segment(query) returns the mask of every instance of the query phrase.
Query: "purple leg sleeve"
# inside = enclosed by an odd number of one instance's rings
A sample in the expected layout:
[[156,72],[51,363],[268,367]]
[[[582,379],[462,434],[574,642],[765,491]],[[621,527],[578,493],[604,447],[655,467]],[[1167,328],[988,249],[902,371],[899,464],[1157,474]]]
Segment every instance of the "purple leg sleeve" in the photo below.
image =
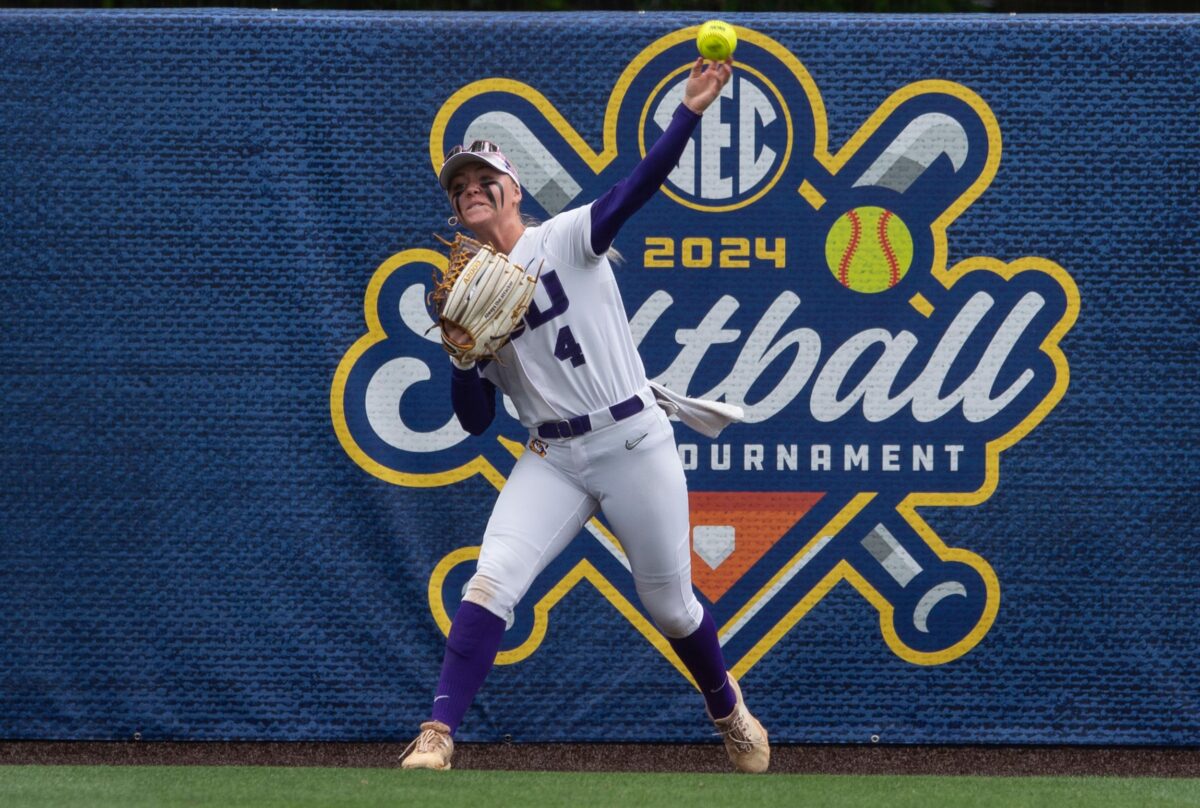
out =
[[505,621],[475,603],[463,601],[455,614],[447,641],[442,668],[431,715],[432,720],[439,721],[449,726],[452,734],[458,726],[493,665],[505,630]]
[[711,718],[724,718],[732,713],[736,705],[736,697],[727,677],[725,664],[714,621],[706,608],[699,629],[688,636],[680,639],[667,638],[670,644],[700,687]]

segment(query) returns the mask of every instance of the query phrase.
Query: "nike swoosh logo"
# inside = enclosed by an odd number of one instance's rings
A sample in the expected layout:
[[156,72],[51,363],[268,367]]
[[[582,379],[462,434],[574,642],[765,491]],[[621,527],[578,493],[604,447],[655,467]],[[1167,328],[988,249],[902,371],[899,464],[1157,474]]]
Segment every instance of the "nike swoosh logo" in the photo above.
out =
[[450,695],[440,695],[435,697],[434,701],[436,702],[443,699],[448,699]]
[[625,443],[625,447],[627,450],[631,450],[637,447],[644,438],[647,437],[648,433],[644,433],[643,435],[634,440],[627,440]]

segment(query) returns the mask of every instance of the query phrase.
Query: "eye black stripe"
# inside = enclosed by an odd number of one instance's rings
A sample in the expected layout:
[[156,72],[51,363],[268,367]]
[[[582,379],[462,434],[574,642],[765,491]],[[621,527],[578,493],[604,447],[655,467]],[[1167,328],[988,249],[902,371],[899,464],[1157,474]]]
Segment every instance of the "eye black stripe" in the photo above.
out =
[[[487,180],[482,183],[483,189],[488,198],[493,208],[498,210],[503,204],[504,200],[504,192],[503,187],[498,181],[494,180]],[[498,205],[493,192],[493,186],[499,186],[500,202]]]

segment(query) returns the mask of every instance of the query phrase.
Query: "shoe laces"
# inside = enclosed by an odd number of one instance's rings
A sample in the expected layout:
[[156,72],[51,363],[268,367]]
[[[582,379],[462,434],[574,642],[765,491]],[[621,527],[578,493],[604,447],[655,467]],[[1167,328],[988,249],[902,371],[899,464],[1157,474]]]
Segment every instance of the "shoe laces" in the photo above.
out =
[[419,754],[428,753],[445,749],[451,740],[449,735],[434,728],[430,727],[423,729],[419,735],[411,742],[401,755],[401,759],[405,758],[412,752]]
[[723,728],[719,726],[717,734],[733,744],[736,750],[743,754],[751,752],[754,748],[754,743],[750,738],[750,726],[742,712],[738,711],[730,718],[728,726]]

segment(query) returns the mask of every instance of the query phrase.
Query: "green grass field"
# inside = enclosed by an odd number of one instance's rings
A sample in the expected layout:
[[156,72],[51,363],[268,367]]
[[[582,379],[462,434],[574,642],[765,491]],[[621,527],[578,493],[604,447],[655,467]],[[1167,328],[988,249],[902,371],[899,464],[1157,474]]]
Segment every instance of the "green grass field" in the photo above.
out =
[[0,806],[7,808],[41,807],[187,808],[305,808],[309,806],[470,806],[474,808],[526,806],[628,806],[632,808],[736,806],[786,806],[928,808],[932,803],[959,808],[1012,808],[1035,806],[1106,808],[1152,808],[1156,806],[1200,806],[1200,780],[1133,778],[1023,778],[895,776],[735,775],[597,773],[527,773],[486,771],[416,772],[382,769],[234,767],[202,767],[0,766]]

